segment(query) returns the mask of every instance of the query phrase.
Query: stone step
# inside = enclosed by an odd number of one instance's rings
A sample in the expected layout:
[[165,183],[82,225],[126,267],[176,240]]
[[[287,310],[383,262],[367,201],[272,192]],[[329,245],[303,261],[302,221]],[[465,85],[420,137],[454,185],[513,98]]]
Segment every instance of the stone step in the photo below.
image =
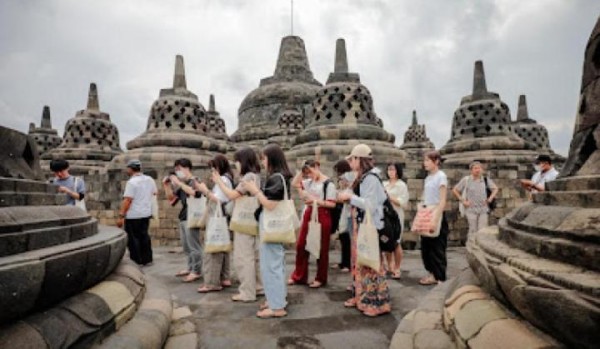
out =
[[0,324],[10,322],[31,312],[47,308],[94,285],[107,276],[118,264],[124,253],[127,241],[126,234],[121,230],[114,227],[100,226],[98,233],[89,237],[68,243],[8,256],[0,257],[0,320]]
[[483,228],[468,240],[467,247],[467,258],[471,267],[481,282],[484,289],[505,305],[515,310],[530,323],[570,347],[585,348],[596,348],[600,340],[600,273],[575,265],[544,258],[510,245],[499,239],[498,226]]
[[548,191],[578,191],[594,189],[597,190],[600,188],[600,176],[595,175],[593,176],[580,176],[564,178],[560,178],[550,182],[547,182],[546,185]]
[[574,190],[572,191],[546,191],[539,193],[533,195],[533,202],[544,205],[576,207],[596,208],[600,208],[600,197],[597,190]]

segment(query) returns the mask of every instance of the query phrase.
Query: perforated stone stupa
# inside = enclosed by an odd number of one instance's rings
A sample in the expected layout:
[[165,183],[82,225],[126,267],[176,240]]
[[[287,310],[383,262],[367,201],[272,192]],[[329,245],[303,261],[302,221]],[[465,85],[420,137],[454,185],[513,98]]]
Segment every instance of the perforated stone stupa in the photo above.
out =
[[[261,80],[259,87],[248,94],[242,102],[238,111],[238,129],[230,138],[234,142],[252,146],[261,146],[267,143],[271,137],[286,135],[289,129],[279,127],[288,123],[290,107],[294,107],[304,120],[314,96],[323,84],[314,79],[310,67],[303,40],[295,35],[282,38],[276,67],[273,76]],[[293,122],[295,128],[304,123]],[[296,120],[297,116],[290,118]],[[283,119],[280,125],[279,119]]]
[[486,158],[493,162],[503,163],[520,161],[531,163],[536,154],[540,152],[549,152],[542,149],[538,150],[536,145],[525,141],[516,134],[511,121],[510,111],[507,105],[500,98],[499,94],[487,91],[485,75],[482,61],[475,62],[473,89],[472,94],[462,98],[459,108],[454,113],[450,141],[439,150],[445,158],[447,164],[459,164],[468,165],[472,160]]
[[29,136],[33,137],[37,146],[38,153],[42,154],[46,152],[59,146],[62,142],[62,138],[58,134],[57,130],[52,128],[50,110],[49,106],[44,106],[41,121],[40,127],[36,127],[34,123],[30,123],[29,128]]
[[159,168],[172,167],[175,160],[184,157],[189,158],[193,164],[204,164],[217,153],[225,153],[228,149],[228,145],[222,138],[218,139],[213,136],[220,133],[214,131],[219,129],[218,120],[213,112],[213,123],[210,127],[210,133],[206,110],[196,95],[187,89],[183,56],[177,55],[175,63],[175,71],[173,79],[173,87],[160,90],[159,97],[151,106],[146,129],[144,133],[127,143],[127,152],[112,161],[110,168],[122,169],[129,159],[140,159],[146,168]]
[[49,151],[42,155],[42,159],[47,160],[62,158],[70,162],[72,173],[83,173],[93,170],[100,170],[109,163],[112,158],[122,152],[119,142],[119,133],[117,128],[110,120],[110,115],[100,110],[99,104],[98,91],[95,83],[91,83],[89,89],[87,107],[86,109],[78,111],[75,116],[66,123],[62,142],[59,147]]
[[435,149],[434,145],[427,136],[426,131],[426,125],[418,123],[416,110],[413,110],[412,117],[412,122],[408,129],[404,135],[404,142],[400,148],[405,150],[412,149]]
[[211,94],[209,100],[209,109],[206,113],[207,117],[207,133],[215,138],[220,139],[228,140],[229,138],[226,132],[226,126],[224,120],[220,117],[220,113],[216,109],[215,102],[215,98],[213,94]]
[[377,117],[374,109],[372,97],[367,87],[361,84],[359,75],[349,71],[345,43],[344,39],[338,39],[336,43],[335,64],[334,72],[330,74],[326,85],[318,91],[314,97],[306,121],[308,126],[295,138],[295,144],[286,155],[291,163],[314,158],[317,146],[321,151],[321,161],[323,169],[330,171],[333,164],[340,159],[347,155],[356,144],[365,143],[372,148],[377,164],[392,161],[404,162],[405,153],[394,146],[395,136],[383,129],[381,119]]

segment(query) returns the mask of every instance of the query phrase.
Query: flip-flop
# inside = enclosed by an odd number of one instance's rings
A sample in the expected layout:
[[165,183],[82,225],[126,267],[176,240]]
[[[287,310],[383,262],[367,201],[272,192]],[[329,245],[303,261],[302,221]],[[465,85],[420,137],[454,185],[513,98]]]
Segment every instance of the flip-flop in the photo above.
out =
[[257,317],[262,319],[275,318],[279,318],[287,316],[287,312],[285,310],[281,310],[281,312],[280,313],[276,313],[276,312],[268,308],[267,309],[261,310],[255,314]]
[[345,273],[351,272],[350,271],[350,269],[346,267],[344,267],[340,269],[340,272]]
[[401,273],[402,272],[398,271],[392,274],[391,278],[395,280],[400,280],[401,278]]
[[236,302],[240,302],[247,303],[255,302],[256,300],[243,299],[241,295],[239,294],[237,294],[231,297],[232,301]]
[[287,284],[288,285],[294,285],[298,284],[297,282],[292,279],[288,279]]
[[192,275],[191,273],[186,276],[186,277],[182,279],[182,282],[187,283],[189,283],[197,280],[201,278],[201,275],[197,274]]
[[222,291],[223,288],[221,287],[213,288],[205,287],[205,286],[200,288],[196,291],[199,293],[204,293],[215,292]]
[[186,276],[191,273],[190,272],[189,270],[182,270],[178,272],[174,275],[178,277]]
[[259,310],[264,310],[269,308],[269,307],[267,302],[264,302],[259,305]]
[[221,286],[224,287],[230,287],[232,286],[232,282],[229,280],[225,280],[221,282]]
[[314,281],[307,287],[315,289],[318,288],[322,287],[324,284],[318,281]]
[[438,283],[438,281],[431,277],[427,277],[419,280],[419,284],[422,285],[433,285]]
[[355,298],[351,298],[344,302],[344,306],[348,308],[353,308],[357,306],[357,302]]

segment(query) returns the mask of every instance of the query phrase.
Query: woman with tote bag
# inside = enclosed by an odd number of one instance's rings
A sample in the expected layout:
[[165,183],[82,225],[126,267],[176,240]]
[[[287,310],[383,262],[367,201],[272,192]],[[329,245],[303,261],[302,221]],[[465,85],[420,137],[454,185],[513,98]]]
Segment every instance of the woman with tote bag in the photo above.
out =
[[212,179],[226,195],[230,199],[235,201],[230,225],[230,229],[234,232],[233,253],[233,265],[240,282],[239,293],[232,296],[232,301],[251,302],[256,301],[257,295],[264,294],[259,268],[258,247],[258,223],[254,214],[258,206],[258,200],[247,191],[243,183],[245,181],[252,181],[258,188],[260,184],[260,165],[256,152],[248,146],[238,150],[234,155],[235,166],[241,177],[241,181],[235,189],[229,188],[218,173],[213,172]]
[[[421,234],[421,252],[424,265],[429,274],[418,282],[422,285],[432,285],[446,280],[446,272],[447,260],[446,256],[447,238],[449,231],[448,225],[444,213],[444,208],[446,204],[447,191],[448,183],[446,174],[439,169],[441,162],[441,156],[436,150],[425,153],[423,165],[429,176],[425,177],[423,197],[423,206],[428,208],[431,213],[430,221],[434,224],[429,224],[431,227],[429,232]],[[413,226],[418,225],[416,221]]]
[[[372,236],[366,236],[362,234],[370,234],[383,228],[384,204],[387,199],[387,195],[379,177],[378,172],[373,165],[374,161],[370,147],[364,144],[356,145],[347,159],[353,171],[357,171],[357,178],[353,184],[353,190],[341,192],[337,199],[350,203],[353,208],[353,215],[356,219],[353,223],[352,254],[355,262],[353,266],[354,286],[354,296],[343,304],[347,307],[356,307],[367,316],[376,316],[391,312],[391,301],[387,281],[381,264],[373,263],[380,256],[374,244],[368,242],[373,241]],[[373,250],[368,253],[358,253],[356,244],[363,243],[362,247],[368,247]],[[373,260],[370,256],[376,256]]]
[[[296,246],[296,252],[295,269],[288,281],[288,285],[299,284],[308,284],[308,270],[310,254],[307,250],[307,240],[311,241],[316,234],[319,239],[309,246],[314,246],[316,250],[317,266],[317,273],[314,281],[309,284],[309,288],[319,288],[327,283],[329,256],[329,246],[331,238],[332,218],[332,210],[336,204],[336,191],[335,184],[326,176],[320,170],[319,162],[315,160],[309,160],[304,163],[301,171],[295,176],[291,184],[297,188],[300,198],[304,200],[306,206],[303,217]],[[303,172],[307,175],[307,180],[301,181]],[[310,231],[311,225],[318,229]],[[317,220],[311,224],[311,220]],[[313,212],[315,208],[317,212]]]
[[[261,159],[263,166],[266,170],[267,179],[261,191],[254,181],[243,181],[243,188],[259,200],[260,206],[256,213],[259,220],[259,233],[261,237],[260,250],[260,269],[267,301],[262,305],[256,315],[260,318],[284,317],[288,314],[285,309],[287,304],[286,298],[287,292],[285,265],[285,251],[283,242],[276,242],[276,237],[288,239],[290,230],[294,239],[295,222],[293,216],[297,213],[289,211],[294,210],[289,201],[289,179],[292,177],[283,152],[277,144],[269,144],[262,150]],[[278,212],[281,217],[275,217],[269,213]],[[276,227],[282,234],[270,234],[276,231]]]
[[[205,249],[205,258],[203,267],[204,281],[204,285],[197,290],[202,293],[217,291],[221,291],[225,287],[231,286],[230,275],[230,256],[229,251],[211,251]],[[209,200],[207,216],[208,217],[207,228],[215,226],[209,222],[213,219],[223,219],[215,212],[219,208],[223,211],[223,206],[229,202],[230,200],[221,189],[219,185],[214,185],[212,191],[209,191],[205,183],[199,183],[198,188]],[[218,154],[208,164],[212,171],[213,176],[218,175],[227,188],[233,188],[233,175],[230,167],[229,162],[225,156]]]

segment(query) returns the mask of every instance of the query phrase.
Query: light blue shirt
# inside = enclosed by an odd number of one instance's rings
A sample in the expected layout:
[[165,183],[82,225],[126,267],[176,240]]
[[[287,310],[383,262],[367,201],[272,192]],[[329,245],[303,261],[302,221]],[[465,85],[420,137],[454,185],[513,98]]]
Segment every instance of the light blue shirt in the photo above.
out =
[[[76,192],[81,195],[81,194],[85,194],[85,183],[82,177],[69,176],[68,178],[62,179],[55,177],[52,181],[53,184],[57,186],[63,186],[67,188],[72,191]],[[66,205],[75,205],[76,201],[69,195],[67,195],[68,200]],[[77,184],[77,188],[76,185],[74,185]]]
[[363,210],[369,209],[373,222],[373,223],[377,229],[382,229],[384,224],[383,221],[383,205],[387,197],[385,190],[381,182],[377,177],[379,177],[379,171],[375,168],[370,171],[376,175],[365,175],[360,185],[360,196],[353,195],[350,200],[350,204]]

